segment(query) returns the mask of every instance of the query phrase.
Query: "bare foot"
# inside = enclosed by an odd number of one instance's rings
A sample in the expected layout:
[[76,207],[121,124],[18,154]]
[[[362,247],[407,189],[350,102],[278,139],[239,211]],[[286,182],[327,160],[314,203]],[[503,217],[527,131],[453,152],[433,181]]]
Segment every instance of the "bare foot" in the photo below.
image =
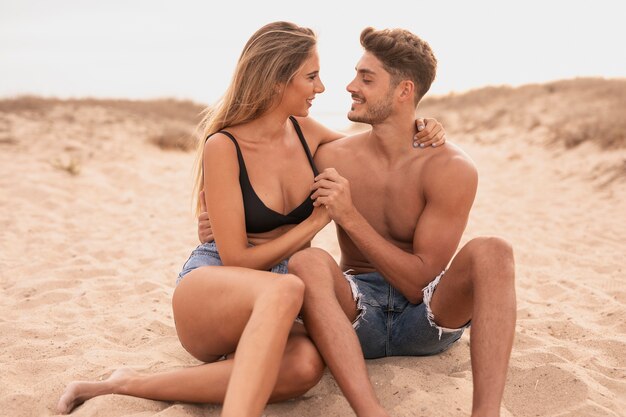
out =
[[123,368],[115,371],[105,380],[93,382],[79,381],[73,381],[67,386],[58,403],[57,408],[59,414],[68,414],[76,407],[91,398],[101,395],[110,394],[118,392],[120,387],[124,385],[130,378],[137,375],[137,372],[127,368]]
[[387,412],[382,406],[378,405],[377,407],[372,407],[368,409],[365,413],[361,412],[362,413],[356,413],[357,417],[390,417],[390,416]]

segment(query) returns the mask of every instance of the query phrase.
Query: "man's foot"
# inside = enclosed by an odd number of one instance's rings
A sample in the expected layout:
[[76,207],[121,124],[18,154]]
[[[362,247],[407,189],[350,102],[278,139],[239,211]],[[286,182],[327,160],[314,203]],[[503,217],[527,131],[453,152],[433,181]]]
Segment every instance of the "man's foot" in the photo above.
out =
[[94,382],[78,381],[74,381],[68,384],[57,405],[57,411],[61,414],[68,414],[76,407],[89,399],[100,395],[111,394],[117,392],[119,387],[124,385],[130,378],[137,375],[137,372],[127,368],[123,368],[115,371],[105,380]]

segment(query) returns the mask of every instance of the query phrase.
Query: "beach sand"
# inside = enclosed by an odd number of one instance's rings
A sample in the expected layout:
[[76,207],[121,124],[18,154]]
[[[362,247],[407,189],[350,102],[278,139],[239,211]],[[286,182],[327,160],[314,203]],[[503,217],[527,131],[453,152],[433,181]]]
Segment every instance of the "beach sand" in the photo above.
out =
[[[168,126],[183,129],[188,125],[173,118],[143,117],[123,107],[92,101],[35,101],[36,105],[15,109],[15,103],[3,103],[0,114],[0,416],[54,416],[56,404],[67,383],[75,379],[94,380],[105,377],[119,366],[154,372],[199,364],[179,344],[172,319],[171,300],[177,273],[197,242],[195,221],[191,211],[190,192],[193,152],[162,149],[149,140]],[[626,416],[626,153],[624,147],[604,148],[588,141],[570,149],[541,140],[547,131],[521,128],[514,124],[460,128],[452,117],[445,120],[449,140],[461,146],[478,164],[480,179],[478,194],[462,243],[481,235],[498,235],[512,242],[516,258],[518,313],[516,335],[502,407],[502,416],[529,417]],[[381,402],[395,416],[468,416],[471,410],[472,382],[469,349],[470,331],[450,350],[436,357],[392,358],[368,361],[368,369]],[[77,416],[219,416],[220,406],[177,404],[108,394],[88,401],[72,413]],[[349,416],[353,414],[328,371],[319,385],[298,399],[266,407],[266,416]],[[340,256],[331,224],[312,243]]]

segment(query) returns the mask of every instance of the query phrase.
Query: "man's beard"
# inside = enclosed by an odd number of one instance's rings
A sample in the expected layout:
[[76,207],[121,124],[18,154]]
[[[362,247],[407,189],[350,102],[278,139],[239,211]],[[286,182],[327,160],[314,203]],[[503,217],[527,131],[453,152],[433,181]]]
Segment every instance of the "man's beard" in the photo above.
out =
[[370,124],[371,125],[381,123],[389,117],[393,110],[393,103],[392,101],[393,93],[392,89],[384,98],[379,101],[368,104],[365,114],[352,114],[353,110],[348,113],[348,119],[354,122]]

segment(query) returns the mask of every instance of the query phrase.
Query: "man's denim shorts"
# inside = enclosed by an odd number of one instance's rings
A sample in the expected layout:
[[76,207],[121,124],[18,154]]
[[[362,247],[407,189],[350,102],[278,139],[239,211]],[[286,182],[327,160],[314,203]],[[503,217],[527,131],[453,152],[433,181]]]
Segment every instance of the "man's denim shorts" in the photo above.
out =
[[423,356],[437,354],[444,351],[460,338],[468,324],[459,329],[449,329],[436,325],[430,307],[430,301],[437,284],[444,274],[443,272],[437,277],[423,290],[425,300],[419,304],[411,304],[400,292],[390,285],[386,281],[378,272],[355,275],[344,274],[351,285],[353,295],[357,303],[359,314],[355,321],[354,326],[362,347],[365,358],[370,359],[388,356]]
[[[187,273],[197,268],[205,266],[221,266],[223,265],[218,252],[215,242],[210,242],[199,245],[195,250],[193,250],[190,256],[183,266],[181,271],[178,276],[176,283],[177,285]],[[270,269],[270,272],[285,274],[288,272],[287,267],[288,259],[285,259]]]

